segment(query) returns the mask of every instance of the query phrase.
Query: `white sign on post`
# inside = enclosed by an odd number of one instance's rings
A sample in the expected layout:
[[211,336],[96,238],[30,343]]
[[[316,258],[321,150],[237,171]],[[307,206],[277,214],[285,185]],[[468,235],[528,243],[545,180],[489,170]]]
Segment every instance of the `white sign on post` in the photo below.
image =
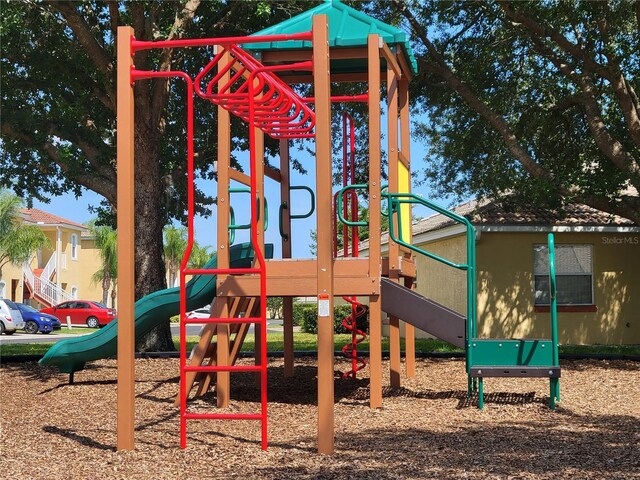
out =
[[330,317],[330,307],[329,296],[326,294],[320,294],[318,297],[318,317]]

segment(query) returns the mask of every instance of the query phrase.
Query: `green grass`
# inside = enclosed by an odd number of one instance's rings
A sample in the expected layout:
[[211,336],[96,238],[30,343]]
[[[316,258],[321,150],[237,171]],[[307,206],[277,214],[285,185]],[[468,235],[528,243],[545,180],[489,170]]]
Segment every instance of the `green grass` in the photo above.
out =
[[[561,345],[559,349],[560,354],[598,354],[621,355],[640,355],[640,345]],[[51,347],[53,343],[32,343],[28,344],[7,344],[0,346],[0,356],[25,355],[43,355]],[[443,341],[432,339],[415,339],[416,352],[435,353],[460,352],[463,351]],[[297,332],[294,335],[294,351],[317,351],[317,335]],[[283,333],[269,333],[267,337],[267,345],[268,351],[284,351]],[[338,334],[334,336],[335,350],[339,350],[350,341],[351,336],[347,334]],[[242,352],[250,352],[254,350],[254,335],[249,335],[246,339],[242,348]],[[197,336],[187,337],[187,350],[191,349],[198,341]],[[359,351],[369,351],[369,339],[358,345]],[[90,332],[94,329],[78,328],[68,332],[76,334]],[[382,351],[389,351],[389,340],[385,337],[382,344]],[[176,336],[174,340],[177,350],[180,346]],[[404,350],[404,339],[401,344]],[[59,333],[63,332],[68,329],[62,329]]]
[[85,334],[92,333],[98,330],[97,328],[78,327],[70,329],[63,326],[60,330],[56,330],[51,333],[51,334],[55,335],[66,334]]

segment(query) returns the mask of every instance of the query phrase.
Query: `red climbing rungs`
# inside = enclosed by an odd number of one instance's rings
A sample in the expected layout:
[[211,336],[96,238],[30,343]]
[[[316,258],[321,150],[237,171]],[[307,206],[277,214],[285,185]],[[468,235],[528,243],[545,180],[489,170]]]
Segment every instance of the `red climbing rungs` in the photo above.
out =
[[[300,96],[295,93],[290,87],[272,72],[287,71],[312,70],[312,62],[301,62],[266,67],[235,44],[224,45],[195,78],[195,90],[198,95],[227,110],[246,121],[250,121],[250,111],[253,107],[253,119],[255,126],[274,138],[312,138],[315,125],[315,113]],[[226,54],[229,58],[226,64],[221,63]],[[225,75],[231,76],[225,81],[221,82]]]
[[261,268],[230,268],[226,269],[216,268],[212,268],[208,269],[187,269],[183,270],[185,275],[207,275],[230,274],[257,274],[262,273]]
[[201,366],[185,366],[184,369],[185,372],[249,372],[258,372],[262,370],[262,365],[231,365],[227,366],[217,365],[203,365]]
[[243,318],[236,317],[228,318],[213,317],[209,318],[185,318],[181,320],[186,324],[199,324],[203,323],[212,324],[228,324],[257,323],[261,323],[262,319],[258,317],[241,317]]
[[184,419],[195,420],[262,420],[262,414],[236,414],[228,413],[230,414],[220,413],[188,413],[184,414]]

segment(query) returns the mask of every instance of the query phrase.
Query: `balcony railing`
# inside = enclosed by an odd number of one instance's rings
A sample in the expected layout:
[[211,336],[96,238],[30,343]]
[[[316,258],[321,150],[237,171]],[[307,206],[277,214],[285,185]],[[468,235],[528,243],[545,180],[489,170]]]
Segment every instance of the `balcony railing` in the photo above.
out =
[[72,295],[48,279],[44,277],[44,270],[41,278],[35,275],[29,263],[25,262],[23,265],[23,273],[25,281],[35,296],[37,296],[39,300],[42,300],[50,306],[55,305],[64,301],[73,300]]

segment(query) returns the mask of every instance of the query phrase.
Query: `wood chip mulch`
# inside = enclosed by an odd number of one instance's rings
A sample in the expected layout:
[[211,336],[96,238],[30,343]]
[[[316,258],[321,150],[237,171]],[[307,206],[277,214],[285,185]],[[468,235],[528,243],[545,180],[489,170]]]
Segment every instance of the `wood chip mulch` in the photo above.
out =
[[[467,399],[464,364],[462,360],[434,359],[417,360],[417,377],[403,380],[403,388],[384,388],[384,408],[376,410],[368,408],[368,372],[365,368],[357,381],[335,379],[335,412],[336,452],[330,456],[316,454],[316,359],[297,359],[295,379],[284,379],[282,359],[271,359],[269,373],[269,449],[261,452],[259,421],[192,421],[188,423],[188,448],[179,449],[179,414],[172,404],[178,388],[178,359],[136,359],[136,451],[116,452],[116,363],[113,359],[93,362],[76,374],[75,384],[67,385],[68,376],[34,363],[4,365],[0,370],[0,477],[10,479],[185,479],[208,478],[310,479],[483,478],[518,479],[558,478],[583,479],[640,479],[640,364],[628,361],[564,361],[561,388],[562,402],[555,412],[548,408],[548,381],[544,379],[486,379],[485,410],[478,411],[475,398]],[[232,375],[232,412],[259,411],[259,393],[252,374],[237,373]],[[193,411],[216,411],[213,393],[190,404]],[[346,360],[336,358],[336,368],[346,369]]]

